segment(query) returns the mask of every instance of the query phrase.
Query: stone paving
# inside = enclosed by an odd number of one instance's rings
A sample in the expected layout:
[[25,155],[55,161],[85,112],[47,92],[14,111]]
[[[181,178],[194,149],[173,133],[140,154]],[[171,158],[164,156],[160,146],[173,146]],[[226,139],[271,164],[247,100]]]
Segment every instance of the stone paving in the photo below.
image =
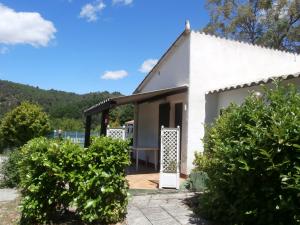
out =
[[185,199],[192,197],[194,193],[174,193],[170,194],[158,194],[137,196],[133,196],[129,203],[128,208],[128,212],[126,222],[127,225],[190,225],[194,224],[205,225],[212,225],[207,221],[195,217],[192,211],[185,203]]
[[16,189],[12,189],[6,188],[4,189],[0,189],[0,202],[5,202],[14,201],[19,195],[18,191]]

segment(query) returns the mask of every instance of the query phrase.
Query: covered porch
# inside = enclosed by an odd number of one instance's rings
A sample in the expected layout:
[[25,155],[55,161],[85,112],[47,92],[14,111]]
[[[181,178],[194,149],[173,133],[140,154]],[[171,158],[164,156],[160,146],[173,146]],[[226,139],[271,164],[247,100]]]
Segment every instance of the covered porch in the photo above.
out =
[[[179,127],[180,133],[180,144],[178,159],[179,157],[179,169],[182,176],[186,175],[187,141],[187,97],[188,86],[181,86],[179,87],[171,88],[142,93],[135,94],[128,96],[123,96],[105,100],[85,110],[84,114],[86,119],[85,136],[85,147],[89,146],[90,142],[90,133],[92,116],[96,114],[101,114],[101,135],[107,135],[109,110],[124,104],[134,104],[134,125],[133,142],[131,155],[134,167],[131,168],[128,174],[130,176],[134,174],[148,174],[149,172],[156,173],[160,171],[161,155],[161,127],[170,128],[175,128]],[[157,174],[153,176],[157,178]]]

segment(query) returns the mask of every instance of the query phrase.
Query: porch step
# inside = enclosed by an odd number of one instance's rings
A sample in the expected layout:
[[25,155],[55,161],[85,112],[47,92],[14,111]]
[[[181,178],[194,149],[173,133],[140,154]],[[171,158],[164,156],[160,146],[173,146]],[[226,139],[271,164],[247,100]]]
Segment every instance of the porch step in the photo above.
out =
[[137,196],[153,194],[165,194],[182,193],[189,193],[189,191],[185,190],[168,189],[129,189],[129,193],[133,196]]

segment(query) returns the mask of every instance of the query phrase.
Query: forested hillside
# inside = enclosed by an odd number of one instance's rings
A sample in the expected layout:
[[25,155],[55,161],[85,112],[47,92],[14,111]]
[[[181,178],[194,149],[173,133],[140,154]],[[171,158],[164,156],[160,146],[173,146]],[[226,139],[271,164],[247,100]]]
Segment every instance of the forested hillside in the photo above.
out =
[[[81,130],[84,128],[83,119],[83,110],[107,98],[121,95],[121,93],[117,92],[110,93],[106,91],[104,92],[97,92],[80,95],[78,94],[68,92],[53,90],[44,90],[37,87],[15,83],[13,82],[0,80],[0,119],[6,113],[24,101],[36,103],[42,106],[46,112],[50,115],[53,129],[76,130]],[[125,123],[124,122],[133,118],[133,114],[132,105],[119,107],[112,111],[110,117],[111,118],[110,122],[116,125]],[[98,124],[99,118],[94,118],[94,129]]]

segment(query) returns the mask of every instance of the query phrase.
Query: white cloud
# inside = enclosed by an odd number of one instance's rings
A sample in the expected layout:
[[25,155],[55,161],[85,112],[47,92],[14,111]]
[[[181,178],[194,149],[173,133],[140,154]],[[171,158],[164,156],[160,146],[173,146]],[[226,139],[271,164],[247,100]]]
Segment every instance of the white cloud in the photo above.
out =
[[79,17],[87,19],[88,22],[93,22],[97,20],[99,15],[106,6],[103,1],[99,0],[96,1],[92,3],[89,3],[83,6],[80,13]]
[[45,20],[39,13],[35,12],[17,12],[10,8],[0,3],[0,43],[9,44],[29,44],[35,46],[47,46],[51,39],[55,38],[54,34],[56,31],[56,29],[51,21]]
[[7,54],[9,52],[9,48],[5,46],[1,47],[0,48],[0,54]]
[[101,78],[107,80],[118,80],[123,78],[127,76],[128,76],[128,75],[127,71],[123,70],[119,70],[115,71],[107,71],[103,74]]
[[112,4],[114,5],[118,4],[123,5],[131,5],[133,2],[133,0],[112,0]]
[[149,60],[145,60],[142,64],[139,70],[139,71],[143,73],[147,73],[151,71],[153,67],[157,64],[158,60],[156,59],[147,59]]

